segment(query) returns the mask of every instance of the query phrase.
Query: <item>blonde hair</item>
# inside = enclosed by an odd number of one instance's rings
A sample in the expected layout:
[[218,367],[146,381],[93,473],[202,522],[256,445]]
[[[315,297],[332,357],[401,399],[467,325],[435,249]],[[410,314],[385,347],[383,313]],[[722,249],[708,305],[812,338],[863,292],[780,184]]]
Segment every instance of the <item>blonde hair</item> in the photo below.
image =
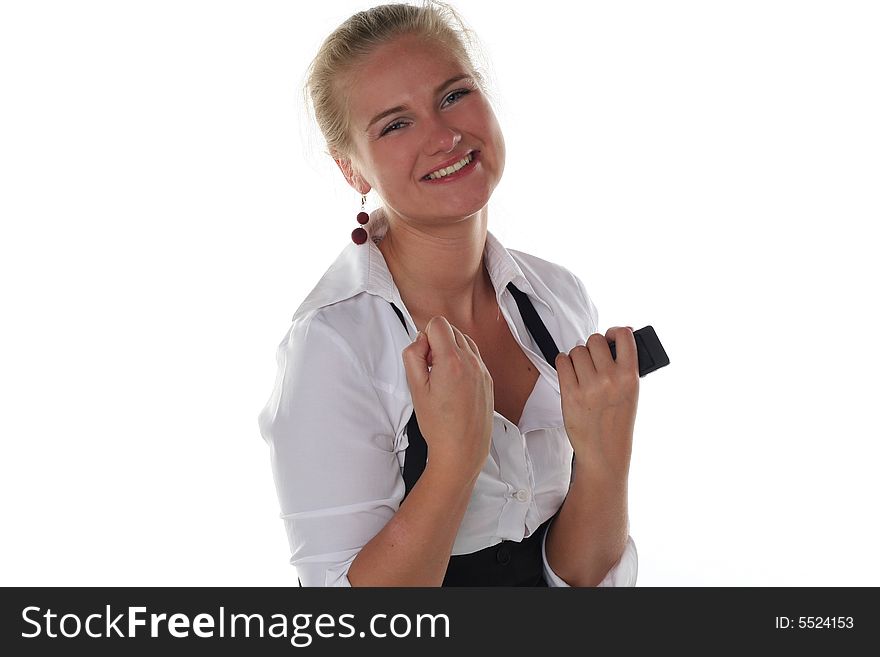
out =
[[[324,41],[308,68],[303,92],[305,103],[325,140],[328,153],[333,158],[343,157],[352,160],[355,153],[346,93],[348,76],[352,74],[359,63],[381,46],[401,36],[410,35],[420,36],[446,50],[466,67],[483,93],[492,101],[489,79],[491,67],[474,32],[466,26],[459,14],[450,5],[434,0],[423,0],[420,4],[385,4],[354,14],[333,31]],[[371,225],[371,233],[378,230],[384,233],[385,226]]]
[[314,117],[325,140],[330,156],[350,156],[355,153],[351,135],[351,119],[347,110],[346,95],[343,85],[346,77],[359,62],[381,46],[401,36],[414,34],[444,46],[468,68],[483,91],[488,91],[486,77],[474,62],[485,59],[474,32],[466,27],[461,17],[450,5],[434,0],[424,0],[421,5],[399,4],[380,5],[353,15],[333,31],[324,41],[308,69],[304,94],[314,113]]

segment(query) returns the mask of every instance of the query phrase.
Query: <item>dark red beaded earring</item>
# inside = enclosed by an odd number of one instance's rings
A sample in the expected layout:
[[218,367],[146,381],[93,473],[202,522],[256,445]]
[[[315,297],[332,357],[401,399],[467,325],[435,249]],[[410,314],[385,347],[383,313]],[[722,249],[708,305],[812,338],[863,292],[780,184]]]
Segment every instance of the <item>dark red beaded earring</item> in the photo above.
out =
[[[359,227],[354,229],[351,235],[353,242],[359,245],[365,243],[368,237],[367,231],[363,227]],[[362,194],[362,206],[360,211],[357,216],[357,221],[363,225],[368,223],[369,219],[369,215],[365,210],[366,196]]]

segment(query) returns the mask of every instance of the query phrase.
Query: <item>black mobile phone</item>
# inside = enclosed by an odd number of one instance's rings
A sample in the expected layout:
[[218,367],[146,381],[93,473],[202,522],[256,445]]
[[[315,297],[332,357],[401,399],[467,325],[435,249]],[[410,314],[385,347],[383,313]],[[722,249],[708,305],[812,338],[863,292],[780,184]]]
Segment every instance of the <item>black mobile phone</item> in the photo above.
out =
[[[633,332],[637,348],[639,372],[639,377],[643,377],[647,374],[669,364],[669,359],[653,327],[648,325]],[[612,357],[616,360],[616,345],[612,341],[609,345]]]

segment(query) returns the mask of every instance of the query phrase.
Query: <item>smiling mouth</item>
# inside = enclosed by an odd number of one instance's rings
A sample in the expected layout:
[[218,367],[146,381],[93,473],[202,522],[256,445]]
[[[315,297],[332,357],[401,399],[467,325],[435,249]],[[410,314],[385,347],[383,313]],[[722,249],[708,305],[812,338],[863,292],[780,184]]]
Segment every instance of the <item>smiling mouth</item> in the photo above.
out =
[[423,181],[430,181],[439,180],[455,174],[471,165],[476,159],[479,151],[473,150],[458,162],[442,169],[440,169],[427,175],[422,178]]

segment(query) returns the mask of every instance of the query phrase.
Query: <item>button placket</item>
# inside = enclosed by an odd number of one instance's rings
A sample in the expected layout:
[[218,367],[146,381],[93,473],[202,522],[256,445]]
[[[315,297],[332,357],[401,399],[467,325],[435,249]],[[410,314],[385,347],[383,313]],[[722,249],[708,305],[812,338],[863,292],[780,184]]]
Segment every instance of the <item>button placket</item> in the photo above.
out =
[[[532,496],[530,492],[534,487],[534,482],[531,470],[530,458],[526,452],[525,436],[520,433],[518,428],[514,431],[508,431],[508,420],[500,419],[506,433],[510,434],[505,442],[505,454],[508,458],[509,467],[505,468],[506,476],[501,477],[508,487],[507,499],[513,505],[506,510],[516,516],[524,518],[528,508],[524,509],[523,504],[529,502]],[[518,438],[520,442],[513,443]]]

